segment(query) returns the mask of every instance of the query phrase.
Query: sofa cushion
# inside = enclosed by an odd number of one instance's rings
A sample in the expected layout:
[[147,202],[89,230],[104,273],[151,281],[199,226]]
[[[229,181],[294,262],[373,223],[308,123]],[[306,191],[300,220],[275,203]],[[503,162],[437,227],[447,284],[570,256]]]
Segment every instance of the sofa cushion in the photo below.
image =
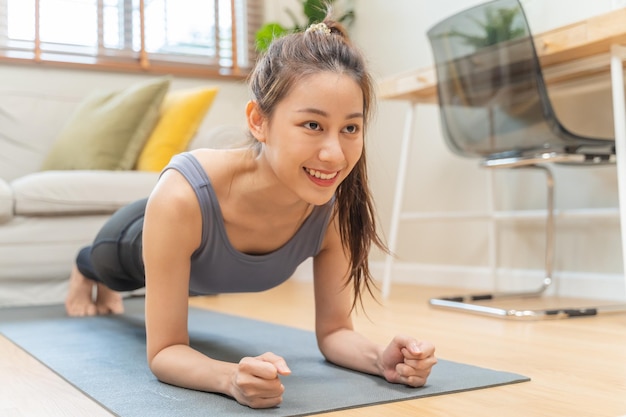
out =
[[222,124],[206,130],[195,136],[189,145],[188,150],[204,148],[215,149],[229,149],[252,146],[253,139],[245,127],[241,125],[232,125]]
[[160,118],[139,156],[136,168],[145,171],[161,171],[169,162],[173,156],[186,150],[206,114],[211,106],[218,91],[214,86],[205,88],[197,88],[168,92],[162,107]]
[[0,224],[1,224],[9,220],[13,217],[13,193],[8,183],[0,178]]
[[86,171],[47,171],[30,174],[10,182],[15,202],[15,215],[62,215],[111,213],[123,206],[136,200],[148,196],[158,179],[159,174],[151,172],[123,171],[90,170]]
[[83,98],[78,96],[48,94],[40,92],[16,91],[5,91],[0,86],[0,177],[8,182],[19,177],[39,170],[45,157],[48,153],[66,122],[76,109]]
[[62,131],[42,165],[42,170],[68,170],[72,169],[113,170],[129,170],[133,168],[145,142],[158,120],[160,107],[169,87],[170,81],[169,77],[162,77],[135,84],[121,91],[96,93],[85,98]]

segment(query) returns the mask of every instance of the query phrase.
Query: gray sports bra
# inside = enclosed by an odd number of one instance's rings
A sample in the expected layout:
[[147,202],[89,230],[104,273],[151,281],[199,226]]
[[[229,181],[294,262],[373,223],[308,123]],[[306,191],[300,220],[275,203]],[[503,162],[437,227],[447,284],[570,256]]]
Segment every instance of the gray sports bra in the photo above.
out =
[[191,257],[190,294],[226,293],[231,292],[254,292],[269,289],[286,281],[303,261],[319,252],[330,218],[335,200],[334,196],[327,204],[316,206],[295,234],[285,245],[270,253],[258,255],[250,255],[237,251],[231,244],[226,233],[220,206],[208,176],[199,162],[191,153],[186,152],[175,156],[163,170],[174,169],[180,172],[188,181],[196,193],[200,206],[203,220],[201,245]]

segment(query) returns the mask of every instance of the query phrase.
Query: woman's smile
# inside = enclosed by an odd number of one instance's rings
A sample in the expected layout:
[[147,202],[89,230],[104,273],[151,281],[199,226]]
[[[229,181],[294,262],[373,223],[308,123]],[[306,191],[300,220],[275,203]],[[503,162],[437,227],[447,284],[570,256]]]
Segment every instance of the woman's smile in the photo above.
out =
[[334,171],[332,172],[316,170],[311,168],[303,167],[304,171],[308,174],[309,179],[316,184],[322,186],[330,186],[334,185],[338,177],[339,171]]

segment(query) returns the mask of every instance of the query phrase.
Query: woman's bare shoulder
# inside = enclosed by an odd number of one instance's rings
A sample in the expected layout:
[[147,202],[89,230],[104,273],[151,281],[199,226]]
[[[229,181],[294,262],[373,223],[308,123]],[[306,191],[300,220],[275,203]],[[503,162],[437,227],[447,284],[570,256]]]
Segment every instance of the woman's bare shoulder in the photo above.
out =
[[181,173],[173,169],[168,169],[162,174],[150,195],[148,204],[149,208],[157,206],[160,210],[171,211],[175,213],[183,211],[183,209],[192,207],[196,200],[195,193],[189,183]]
[[201,164],[208,176],[214,184],[218,184],[227,178],[231,178],[241,172],[247,171],[254,159],[253,151],[249,148],[238,148],[234,149],[198,149],[191,152]]

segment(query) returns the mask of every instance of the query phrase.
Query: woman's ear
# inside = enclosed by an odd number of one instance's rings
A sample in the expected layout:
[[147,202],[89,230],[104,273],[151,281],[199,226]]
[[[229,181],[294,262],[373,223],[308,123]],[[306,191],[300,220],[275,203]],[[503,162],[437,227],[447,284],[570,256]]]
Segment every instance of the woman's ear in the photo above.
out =
[[249,130],[256,140],[260,142],[265,142],[265,134],[266,118],[261,112],[258,106],[258,103],[254,101],[249,101],[246,106],[246,117]]

